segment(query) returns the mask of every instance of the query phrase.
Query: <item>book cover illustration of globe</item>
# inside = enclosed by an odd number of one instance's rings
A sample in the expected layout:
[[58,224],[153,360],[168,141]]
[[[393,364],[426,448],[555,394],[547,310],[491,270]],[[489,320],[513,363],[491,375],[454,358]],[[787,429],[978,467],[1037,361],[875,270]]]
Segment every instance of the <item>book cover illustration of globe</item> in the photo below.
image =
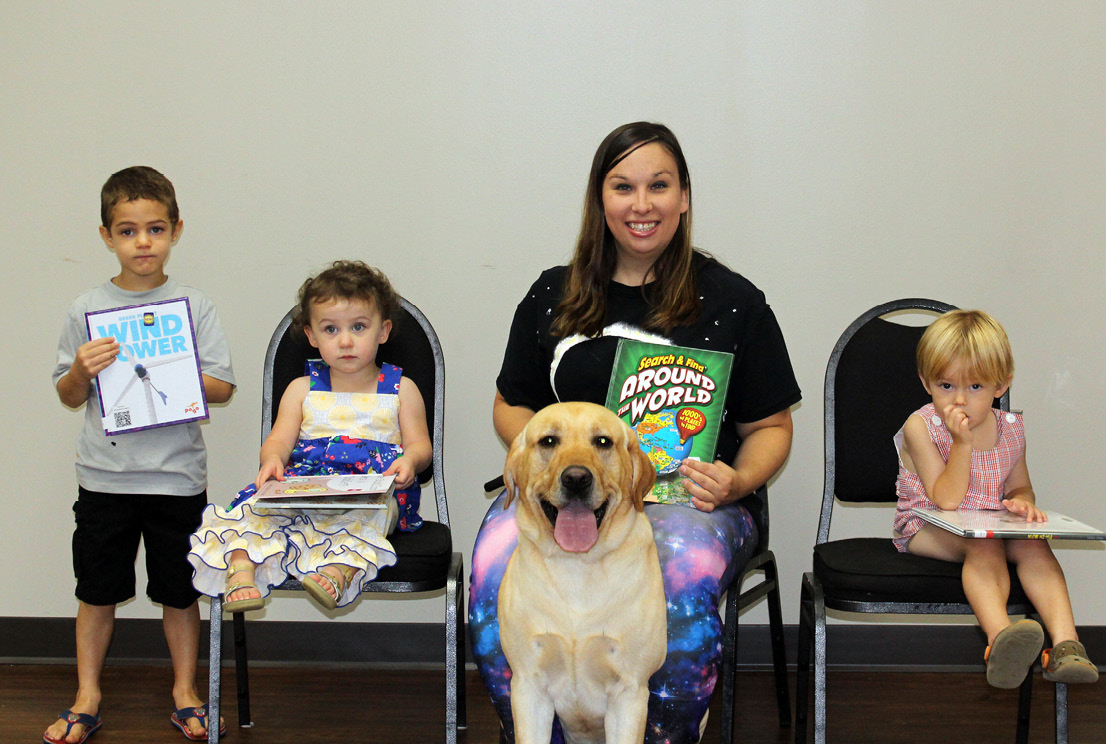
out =
[[678,470],[686,459],[713,461],[726,390],[732,365],[732,354],[624,339],[619,343],[605,404],[635,431],[640,445],[657,470],[657,480],[647,500],[665,503],[690,504],[691,497]]

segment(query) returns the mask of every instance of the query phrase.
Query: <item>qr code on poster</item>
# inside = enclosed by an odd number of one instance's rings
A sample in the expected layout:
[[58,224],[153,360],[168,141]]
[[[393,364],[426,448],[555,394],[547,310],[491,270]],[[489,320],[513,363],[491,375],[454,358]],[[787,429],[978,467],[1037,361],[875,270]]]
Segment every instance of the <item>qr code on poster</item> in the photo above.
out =
[[124,409],[113,411],[114,421],[115,428],[124,428],[132,426],[132,421],[130,409]]

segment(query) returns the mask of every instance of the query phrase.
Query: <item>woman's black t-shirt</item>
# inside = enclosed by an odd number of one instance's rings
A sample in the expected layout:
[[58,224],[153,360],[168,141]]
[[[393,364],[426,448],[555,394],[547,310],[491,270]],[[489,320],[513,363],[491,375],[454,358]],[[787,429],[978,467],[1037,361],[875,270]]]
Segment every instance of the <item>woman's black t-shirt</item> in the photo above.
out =
[[619,337],[631,337],[682,346],[733,353],[734,360],[716,458],[732,464],[739,445],[735,424],[754,422],[785,410],[802,399],[779,325],[763,295],[751,282],[709,257],[696,253],[693,264],[701,307],[698,319],[690,325],[677,327],[664,335],[643,330],[642,326],[651,309],[640,288],[610,282],[608,289],[608,306],[603,334],[594,338],[553,336],[550,331],[554,310],[562,298],[567,266],[544,271],[517,308],[496,387],[507,403],[537,410],[558,401],[585,401],[604,405]]

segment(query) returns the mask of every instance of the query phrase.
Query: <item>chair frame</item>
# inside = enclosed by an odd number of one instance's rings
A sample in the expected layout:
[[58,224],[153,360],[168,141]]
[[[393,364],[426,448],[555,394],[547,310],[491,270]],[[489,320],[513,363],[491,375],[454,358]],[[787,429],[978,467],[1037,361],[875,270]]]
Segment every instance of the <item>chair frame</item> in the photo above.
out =
[[[767,486],[761,486],[753,495],[759,498],[760,513],[754,515],[759,529],[757,549],[742,571],[735,576],[726,593],[726,610],[723,635],[723,652],[721,676],[722,689],[721,744],[731,744],[734,740],[733,730],[736,722],[736,678],[739,613],[764,597],[768,598],[769,626],[779,721],[781,727],[786,728],[791,726],[791,714],[778,569],[774,554],[768,547],[769,506]],[[760,581],[741,591],[746,578],[756,571],[763,571]]]
[[[406,593],[445,590],[445,724],[446,744],[456,744],[458,730],[467,728],[464,679],[465,638],[458,625],[459,618],[463,617],[463,555],[452,551],[448,572],[440,579],[419,582],[377,581],[365,582],[363,593]],[[433,395],[433,418],[431,433],[433,450],[431,467],[438,521],[446,527],[450,524],[445,482],[443,453],[445,380],[442,349],[436,333],[423,313],[405,298],[399,298],[402,310],[421,327],[432,349],[436,371]],[[223,595],[211,598],[209,646],[209,720],[218,721],[220,712]],[[253,726],[250,711],[245,622],[244,613],[234,613],[233,623],[239,726],[245,728]],[[274,330],[266,353],[262,408],[262,443],[271,431],[274,396],[273,366],[278,347],[292,323],[294,310],[290,310]],[[290,577],[273,590],[293,591],[302,590],[302,582]],[[209,732],[210,744],[219,744],[218,726],[213,726]]]
[[[795,744],[806,744],[806,727],[809,666],[813,655],[815,669],[814,690],[815,723],[814,740],[816,744],[826,744],[826,609],[867,614],[947,614],[970,615],[974,613],[968,603],[885,602],[878,601],[864,602],[827,596],[821,583],[812,570],[803,574],[801,592],[798,643]],[[873,319],[898,311],[928,311],[940,314],[956,309],[953,305],[933,300],[913,298],[888,302],[872,308],[853,321],[838,340],[830,356],[825,381],[825,426],[824,437],[825,457],[824,488],[816,545],[829,542],[830,524],[835,498],[836,458],[836,371],[842,352],[858,331]],[[1033,675],[1032,669],[1020,687],[1016,739],[1019,744],[1028,742],[1030,709]],[[1056,683],[1056,744],[1068,744],[1067,684]],[[1035,609],[1029,604],[1009,603],[1007,614],[1037,615]],[[1009,410],[1010,393],[1008,389],[1000,400],[1001,410]]]

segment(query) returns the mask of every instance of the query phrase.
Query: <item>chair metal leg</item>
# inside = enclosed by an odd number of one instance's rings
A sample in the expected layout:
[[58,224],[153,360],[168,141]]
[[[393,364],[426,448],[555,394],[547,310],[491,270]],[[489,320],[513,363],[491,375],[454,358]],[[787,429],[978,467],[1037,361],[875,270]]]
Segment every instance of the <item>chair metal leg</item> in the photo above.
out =
[[465,622],[463,568],[463,554],[457,553],[457,585],[455,605],[458,628],[456,643],[457,666],[455,678],[457,693],[457,726],[459,730],[467,730],[467,699],[465,669],[466,661],[466,648],[467,626]]
[[807,697],[809,668],[812,656],[814,664],[814,744],[825,744],[827,719],[826,702],[826,619],[823,595],[819,580],[810,572],[803,575],[800,604],[799,655],[797,667],[797,686],[795,740],[796,744],[806,744]]
[[459,725],[458,703],[464,699],[463,686],[463,662],[459,665],[459,656],[464,653],[462,637],[458,630],[458,619],[461,614],[462,593],[459,586],[462,580],[461,554],[453,553],[446,585],[445,629],[445,720],[447,744],[456,744]]
[[[209,667],[208,720],[218,722],[220,715],[221,659],[222,597],[218,596],[211,599],[209,627]],[[208,733],[208,741],[212,744],[219,744],[219,727],[216,723]]]
[[791,726],[791,716],[789,690],[786,662],[786,650],[784,640],[784,634],[778,570],[773,554],[769,551],[770,560],[765,564],[766,577],[770,579],[772,588],[768,596],[769,626],[771,639],[778,712],[780,726],[785,728]]
[[814,697],[815,713],[815,723],[814,728],[815,744],[825,744],[827,731],[827,631],[825,607],[819,586],[813,603],[814,615],[814,647],[815,693]]
[[1033,672],[1032,667],[1027,674],[1025,679],[1019,687],[1018,712],[1016,734],[1016,744],[1028,744],[1033,680]]
[[805,579],[801,586],[800,614],[798,629],[796,669],[796,699],[794,744],[806,744],[806,731],[808,708],[809,671],[812,651],[812,644],[813,611],[808,594]]
[[1065,683],[1055,683],[1056,733],[1056,744],[1068,744],[1068,685]]
[[722,684],[721,715],[721,744],[731,744],[733,740],[737,645],[737,640],[739,621],[739,607],[740,579],[733,583],[727,591],[726,610],[723,629],[723,645],[721,679]]
[[252,727],[249,694],[248,665],[245,623],[245,613],[232,613],[233,620],[238,711],[239,726],[245,728]]

